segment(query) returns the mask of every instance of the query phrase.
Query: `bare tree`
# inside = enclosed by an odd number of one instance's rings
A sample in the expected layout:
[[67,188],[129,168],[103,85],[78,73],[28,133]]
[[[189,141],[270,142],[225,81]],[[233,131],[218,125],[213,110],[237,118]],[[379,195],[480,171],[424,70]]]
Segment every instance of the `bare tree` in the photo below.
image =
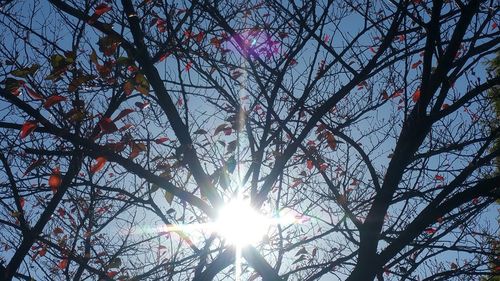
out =
[[[0,231],[2,280],[84,280],[414,280],[477,280],[490,274],[489,259],[499,252],[490,245],[498,232],[494,202],[499,197],[498,154],[499,127],[489,93],[497,100],[499,76],[485,65],[499,51],[498,5],[497,1],[351,1],[223,1],[109,0],[105,1],[37,0],[33,1],[5,1],[1,4],[0,95]],[[238,204],[248,201],[261,218],[255,221],[240,217],[220,225],[220,209],[238,198]],[[265,223],[263,234],[249,245],[233,241],[223,234],[225,227],[241,236],[260,227]]]

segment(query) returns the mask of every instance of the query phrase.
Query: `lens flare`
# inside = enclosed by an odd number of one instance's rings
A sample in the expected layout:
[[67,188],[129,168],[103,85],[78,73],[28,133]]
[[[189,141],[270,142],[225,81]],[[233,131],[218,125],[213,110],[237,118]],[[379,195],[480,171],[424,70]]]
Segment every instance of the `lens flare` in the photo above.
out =
[[249,202],[242,200],[233,200],[222,207],[219,211],[218,217],[215,223],[215,229],[227,242],[236,246],[254,245],[258,243],[267,232],[270,225],[270,220],[258,212],[250,206]]

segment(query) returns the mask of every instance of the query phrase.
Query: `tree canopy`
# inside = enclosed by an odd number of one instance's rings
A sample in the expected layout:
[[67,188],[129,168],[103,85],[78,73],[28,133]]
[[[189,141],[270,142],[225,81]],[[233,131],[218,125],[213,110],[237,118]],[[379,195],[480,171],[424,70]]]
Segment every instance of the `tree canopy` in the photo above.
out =
[[[10,1],[0,2],[0,192],[0,279],[5,280],[476,280],[498,273],[498,228],[495,200],[500,198],[498,102],[498,68],[488,66],[500,49],[498,1],[354,0],[275,1],[61,0]],[[235,241],[259,228],[259,239],[245,245]]]

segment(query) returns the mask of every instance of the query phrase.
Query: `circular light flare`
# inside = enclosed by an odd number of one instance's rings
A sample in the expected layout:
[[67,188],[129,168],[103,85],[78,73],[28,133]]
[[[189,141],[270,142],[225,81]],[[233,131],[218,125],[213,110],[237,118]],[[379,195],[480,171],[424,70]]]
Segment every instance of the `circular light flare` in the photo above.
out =
[[267,232],[271,222],[264,216],[251,207],[247,201],[237,199],[230,202],[223,206],[219,211],[218,217],[215,223],[216,231],[228,242],[239,247],[256,244],[260,241]]

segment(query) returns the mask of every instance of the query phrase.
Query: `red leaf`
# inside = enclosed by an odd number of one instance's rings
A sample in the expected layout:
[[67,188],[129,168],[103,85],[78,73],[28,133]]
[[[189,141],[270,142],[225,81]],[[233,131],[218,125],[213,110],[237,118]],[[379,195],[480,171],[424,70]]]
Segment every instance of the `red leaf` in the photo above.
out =
[[102,4],[97,5],[94,13],[99,16],[100,16],[108,12],[113,9],[111,7],[104,3],[100,3]]
[[144,109],[148,107],[149,107],[149,103],[150,102],[146,101],[142,103],[140,102],[136,102],[135,105],[140,109]]
[[189,72],[189,70],[190,70],[192,66],[192,62],[190,61],[186,64],[185,69],[185,71]]
[[169,138],[167,137],[162,137],[157,139],[156,138],[155,143],[160,144],[165,142],[169,140]]
[[55,168],[52,173],[52,174],[49,178],[48,183],[53,193],[56,193],[58,189],[62,182],[62,178],[60,173],[59,168]]
[[102,169],[107,161],[107,159],[105,157],[101,156],[96,158],[96,163],[93,165],[92,166],[90,170],[90,173],[93,174],[97,172]]
[[381,94],[381,99],[385,100],[389,99],[389,98],[388,94],[386,90],[384,90]]
[[131,109],[124,109],[112,120],[115,121],[116,121],[124,117],[133,112],[135,112],[135,110]]
[[290,187],[293,188],[294,188],[301,184],[302,182],[302,180],[300,179],[295,179]]
[[419,101],[420,97],[420,90],[418,87],[412,96],[412,98],[413,102],[417,103]]
[[278,35],[279,38],[284,39],[288,37],[289,36],[288,33],[284,32],[279,32]]
[[25,84],[23,85],[29,96],[36,100],[38,100],[43,99],[43,96],[36,92],[32,89],[28,87]]
[[20,203],[21,209],[23,209],[25,204],[25,199],[22,197],[20,197],[19,201],[20,199]]
[[140,153],[146,150],[146,148],[144,144],[142,143],[133,143],[132,141],[131,148],[131,153],[130,151],[129,159],[133,159],[137,157]]
[[117,271],[109,271],[107,274],[108,277],[111,278],[115,277],[119,272]]
[[98,124],[103,134],[109,134],[117,131],[118,129],[116,125],[114,123],[110,118],[103,118]]
[[496,22],[493,22],[491,26],[491,27],[493,30],[497,28],[498,26]]
[[66,212],[65,209],[61,208],[60,207],[57,211],[59,215],[61,218],[65,216]]
[[430,227],[432,228],[427,228],[423,231],[425,231],[425,233],[429,234],[433,234],[437,231],[436,228]]
[[327,142],[329,147],[333,150],[335,150],[337,145],[336,141],[334,137],[333,133],[332,133],[329,131],[327,131],[326,134]]
[[375,47],[374,49],[371,45],[369,48],[372,53],[376,53]]
[[422,60],[418,60],[418,61],[412,64],[411,67],[412,69],[416,69],[422,62]]
[[314,166],[313,162],[311,161],[313,160],[307,160],[307,169],[312,170]]
[[53,233],[56,235],[64,233],[63,232],[63,231],[60,227],[56,227],[53,231]]
[[449,106],[449,104],[445,103],[444,103],[441,108],[443,110],[447,109]]
[[224,130],[223,129],[224,133],[226,136],[231,135],[232,132],[232,128],[228,127],[227,126]]
[[327,163],[323,163],[321,164],[320,165],[320,171],[324,171],[328,168],[328,164]]
[[67,267],[68,263],[68,259],[62,259],[58,264],[58,268],[62,270],[63,270]]
[[21,129],[20,138],[23,139],[33,132],[37,127],[38,125],[37,121],[31,120],[29,120],[24,123]]
[[45,255],[47,251],[48,250],[44,247],[38,251],[38,255],[41,256],[45,256]]
[[440,175],[435,175],[435,180],[442,181],[444,181],[444,177]]
[[202,32],[204,31],[200,32],[196,35],[195,40],[199,43],[201,43],[204,37],[204,32]]
[[475,206],[476,205],[479,203],[479,199],[476,197],[477,198],[473,198],[472,202]]
[[46,109],[48,109],[54,105],[58,103],[66,100],[66,97],[61,96],[57,95],[56,95],[49,97],[45,102],[43,106]]
[[160,56],[159,61],[161,62],[165,60],[170,54],[170,52],[168,52],[164,53],[164,54]]

